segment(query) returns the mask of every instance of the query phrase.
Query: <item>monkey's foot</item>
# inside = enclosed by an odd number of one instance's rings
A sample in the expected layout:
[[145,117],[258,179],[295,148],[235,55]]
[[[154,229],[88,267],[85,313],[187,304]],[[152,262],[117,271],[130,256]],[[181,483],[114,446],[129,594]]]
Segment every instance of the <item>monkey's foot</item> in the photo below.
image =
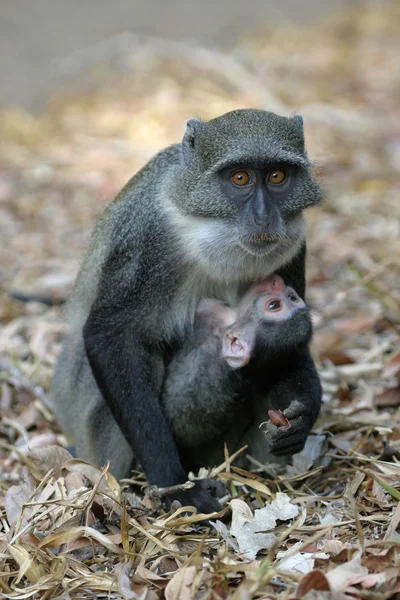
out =
[[208,514],[221,511],[222,507],[215,496],[222,497],[225,492],[225,488],[221,482],[208,479],[204,479],[195,481],[195,486],[190,490],[169,495],[168,498],[168,504],[171,505],[173,501],[178,500],[182,506],[196,506],[198,513]]

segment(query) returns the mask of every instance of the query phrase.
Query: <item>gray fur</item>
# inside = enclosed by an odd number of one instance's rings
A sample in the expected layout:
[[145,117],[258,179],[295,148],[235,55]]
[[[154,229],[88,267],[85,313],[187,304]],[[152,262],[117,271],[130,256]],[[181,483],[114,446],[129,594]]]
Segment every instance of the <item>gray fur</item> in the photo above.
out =
[[[259,110],[232,111],[207,123],[190,121],[182,143],[164,149],[130,180],[106,210],[95,228],[69,305],[67,333],[54,375],[52,395],[56,414],[65,432],[74,438],[78,455],[99,465],[111,458],[111,469],[117,476],[128,475],[133,456],[131,439],[136,431],[142,438],[142,463],[146,459],[149,478],[154,483],[160,484],[184,477],[184,472],[171,466],[177,456],[161,410],[157,408],[164,374],[165,353],[171,344],[182,343],[184,336],[190,334],[197,302],[202,298],[211,297],[234,304],[254,280],[265,277],[293,260],[299,253],[305,238],[302,210],[321,201],[321,189],[309,174],[309,161],[304,150],[304,137],[297,118],[289,119]],[[298,173],[296,184],[282,200],[280,210],[284,224],[277,244],[250,251],[242,242],[252,233],[238,205],[224,194],[218,182],[218,173],[224,166],[243,163],[263,164],[286,160],[297,167]],[[114,387],[106,401],[98,389],[99,376]],[[159,461],[159,473],[165,473],[164,481],[150,472],[155,461]],[[118,425],[112,411],[118,403],[123,417]],[[133,363],[131,371],[127,368],[128,342]],[[146,389],[147,398],[138,397],[137,389]],[[190,374],[182,374],[181,379],[190,385]]]

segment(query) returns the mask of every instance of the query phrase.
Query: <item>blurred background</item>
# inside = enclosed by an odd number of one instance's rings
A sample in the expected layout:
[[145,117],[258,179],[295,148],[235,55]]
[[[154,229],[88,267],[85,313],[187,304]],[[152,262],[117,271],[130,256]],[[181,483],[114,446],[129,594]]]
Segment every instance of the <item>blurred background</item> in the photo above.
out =
[[56,86],[59,77],[74,76],[81,68],[85,69],[89,60],[101,62],[108,53],[117,50],[119,44],[124,44],[124,34],[128,32],[136,34],[195,43],[227,49],[239,39],[267,23],[274,29],[283,22],[308,22],[340,5],[340,0],[308,0],[301,2],[294,0],[249,0],[245,3],[235,0],[175,0],[168,2],[160,0],[84,0],[53,1],[49,0],[1,0],[0,8],[0,103],[15,103],[30,108],[39,106]]
[[[326,205],[309,213],[308,297],[314,308],[315,335],[314,352],[319,364],[364,363],[383,358],[399,349],[400,285],[400,3],[396,0],[358,0],[343,2],[328,0],[246,0],[192,1],[132,0],[67,0],[0,0],[0,354],[3,390],[0,401],[3,413],[16,419],[32,439],[55,435],[51,417],[30,403],[33,398],[46,402],[51,373],[64,328],[62,309],[33,302],[19,302],[9,296],[10,290],[59,298],[69,296],[89,231],[103,209],[125,183],[158,149],[180,140],[188,117],[208,119],[235,108],[257,107],[288,115],[296,111],[304,115],[307,147],[317,174],[327,187]],[[360,399],[371,412],[375,397],[388,389],[394,390],[391,403],[400,402],[399,383],[376,368],[366,371],[371,392],[366,401],[364,382],[325,384],[326,395],[333,403]],[[8,440],[19,439],[13,428],[4,428]]]

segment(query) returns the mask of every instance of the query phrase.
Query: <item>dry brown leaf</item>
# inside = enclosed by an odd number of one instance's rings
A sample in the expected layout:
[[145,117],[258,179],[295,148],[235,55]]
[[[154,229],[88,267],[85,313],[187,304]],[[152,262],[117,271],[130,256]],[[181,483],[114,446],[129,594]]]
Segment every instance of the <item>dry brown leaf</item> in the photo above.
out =
[[361,565],[361,559],[359,553],[350,561],[343,564],[328,572],[326,576],[332,590],[340,591],[344,591],[351,586],[359,582],[368,575],[368,569]]
[[70,472],[65,475],[64,480],[65,485],[68,493],[71,489],[80,489],[84,484],[84,476],[82,473],[76,472]]
[[313,570],[305,575],[301,580],[297,588],[295,598],[302,599],[308,592],[312,590],[319,591],[323,591],[330,592],[330,586],[328,581],[325,575],[322,571],[318,570]]
[[168,583],[167,579],[151,571],[143,566],[139,565],[135,571],[134,580],[135,582],[142,583],[150,582],[158,586],[164,587]]
[[382,372],[382,377],[388,379],[397,375],[400,373],[400,352],[399,352],[393,356],[389,361],[384,368]]
[[[20,515],[24,504],[26,504],[34,491],[34,488],[31,482],[28,480],[20,485],[11,487],[7,490],[4,503],[5,505],[6,515],[10,526],[16,522]],[[22,528],[26,525],[30,517],[31,509],[26,509],[21,524]]]
[[392,407],[400,405],[400,386],[388,389],[383,392],[375,397],[374,402],[375,406],[382,408],[387,407]]
[[337,365],[353,364],[355,362],[354,359],[345,352],[340,350],[332,350],[327,351],[320,354],[320,360],[329,360],[332,364]]
[[98,491],[113,498],[118,502],[120,498],[120,486],[112,474],[108,471],[102,475],[102,469],[99,468],[87,462],[80,459],[71,459],[64,463],[64,468],[70,472],[77,472],[84,475],[90,482],[93,487],[98,485]]
[[31,584],[36,584],[45,574],[45,570],[44,565],[36,563],[34,554],[31,555],[26,548],[19,544],[7,546],[8,551],[19,566],[19,571],[16,583],[19,583],[22,578],[26,577]]
[[58,533],[51,534],[42,539],[38,546],[41,548],[48,548],[46,547],[54,548],[66,543],[78,540],[81,536],[86,536],[90,539],[94,540],[105,547],[111,552],[119,555],[124,554],[124,550],[113,543],[108,537],[91,527],[87,527],[83,526],[69,529]]
[[72,455],[64,448],[57,445],[52,445],[48,446],[31,448],[30,453],[35,460],[36,465],[43,474],[47,473],[49,470],[54,469],[56,478],[60,477],[61,473],[61,469],[65,462],[72,459]]
[[390,521],[389,526],[388,526],[384,536],[384,541],[390,541],[393,535],[394,538],[395,537],[394,533],[395,534],[398,527],[400,523],[400,501],[399,501]]
[[272,494],[269,488],[265,484],[260,481],[249,478],[242,477],[233,473],[221,473],[220,478],[227,481],[235,481],[242,484],[246,485],[256,490],[266,496],[271,496]]
[[375,321],[375,318],[368,315],[361,315],[350,319],[343,319],[336,322],[336,328],[342,333],[347,335],[365,332],[371,329]]
[[118,588],[124,599],[125,600],[139,600],[140,596],[133,590],[131,586],[132,578],[131,579],[132,564],[129,562],[119,563],[115,568],[115,572],[117,575],[118,584]]
[[169,582],[165,589],[165,596],[166,600],[192,600],[193,596],[192,589],[193,584],[196,574],[196,566],[181,567]]

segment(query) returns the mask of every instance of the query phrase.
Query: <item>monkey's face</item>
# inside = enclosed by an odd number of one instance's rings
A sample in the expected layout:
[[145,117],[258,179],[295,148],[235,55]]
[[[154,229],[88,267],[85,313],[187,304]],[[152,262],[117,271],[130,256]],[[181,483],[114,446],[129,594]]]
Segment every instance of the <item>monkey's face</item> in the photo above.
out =
[[[226,243],[239,247],[248,254],[259,256],[266,255],[287,248],[300,236],[304,235],[302,212],[311,201],[314,183],[307,169],[299,165],[282,162],[269,162],[267,158],[264,164],[250,162],[234,164],[216,171],[205,173],[195,195],[197,206],[192,213],[198,217],[206,217],[212,229],[219,223],[219,230]],[[209,197],[215,200],[210,214]],[[202,196],[205,202],[199,202]]]
[[235,234],[238,245],[251,254],[259,255],[266,254],[280,246],[283,242],[290,243],[292,237],[298,233],[296,226],[300,212],[299,208],[292,211],[290,199],[297,192],[296,187],[302,179],[297,166],[283,163],[259,165],[251,164],[232,165],[216,174],[220,180],[221,200],[225,200],[229,205],[235,229]]
[[222,255],[227,251],[236,251],[255,256],[282,255],[304,235],[302,213],[305,208],[319,203],[322,198],[321,188],[312,177],[309,170],[309,162],[305,153],[301,117],[289,119],[262,111],[244,110],[231,112],[207,123],[189,122],[183,143],[185,162],[183,177],[185,192],[180,208],[184,214],[193,218],[193,235],[198,237],[198,246],[205,252],[209,252],[212,245],[217,245]]
[[309,344],[312,336],[312,327],[309,308],[305,303],[290,286],[285,286],[281,278],[275,275],[274,278],[282,282],[281,290],[270,291],[257,297],[254,302],[254,306],[258,323],[254,349],[257,354],[266,353],[271,356],[295,350]]
[[237,309],[240,318],[225,330],[222,342],[222,356],[233,369],[244,367],[252,359],[259,363],[292,351],[309,343],[312,333],[311,321],[308,307],[291,286],[286,285],[281,277],[275,274],[261,282],[253,285],[241,301]]
[[279,276],[274,274],[265,281],[257,285],[253,286],[253,294],[258,292],[259,295],[255,297],[254,304],[254,309],[256,313],[256,318],[263,323],[268,324],[276,322],[282,322],[292,318],[299,311],[306,308],[306,304],[298,295],[292,287],[285,285],[283,279]]

